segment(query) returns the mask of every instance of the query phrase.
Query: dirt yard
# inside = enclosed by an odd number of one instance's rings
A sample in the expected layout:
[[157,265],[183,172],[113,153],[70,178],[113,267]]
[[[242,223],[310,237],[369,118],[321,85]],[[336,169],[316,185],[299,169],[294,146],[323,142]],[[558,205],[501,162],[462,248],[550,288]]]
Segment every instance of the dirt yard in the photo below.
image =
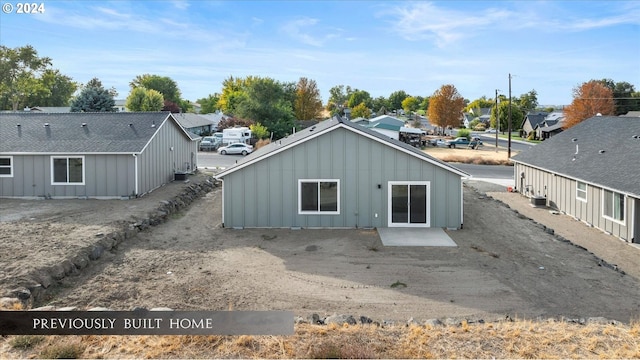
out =
[[[565,316],[574,318],[599,316],[624,322],[637,319],[640,312],[640,282],[635,278],[602,266],[593,254],[545,232],[542,227],[495,200],[467,185],[464,194],[465,221],[463,230],[448,232],[459,247],[453,248],[423,247],[384,247],[375,230],[235,230],[221,228],[221,192],[219,188],[193,203],[188,210],[172,215],[168,222],[139,233],[135,238],[126,240],[84,269],[55,283],[36,306],[107,307],[116,310],[129,310],[135,307],[167,307],[179,310],[289,310],[300,316],[342,314],[363,315],[379,321],[389,320],[461,318],[487,320]],[[26,276],[32,268],[52,264],[124,222],[134,222],[180,191],[184,184],[174,183],[153,192],[149,196],[133,200],[44,200],[38,201],[0,200],[0,286],[11,278]]]

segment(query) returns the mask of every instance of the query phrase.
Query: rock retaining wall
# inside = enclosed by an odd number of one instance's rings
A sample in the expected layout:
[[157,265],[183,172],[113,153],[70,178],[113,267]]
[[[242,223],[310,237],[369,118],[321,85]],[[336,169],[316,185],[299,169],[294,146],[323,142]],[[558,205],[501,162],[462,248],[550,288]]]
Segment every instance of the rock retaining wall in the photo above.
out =
[[136,237],[138,233],[165,222],[171,214],[178,212],[187,207],[195,200],[203,196],[220,185],[220,182],[209,176],[197,183],[189,183],[181,193],[169,200],[162,200],[157,208],[149,213],[147,217],[122,226],[119,230],[106,234],[97,234],[92,244],[80,249],[55,265],[47,267],[35,269],[26,277],[14,279],[6,289],[0,289],[0,307],[19,307],[18,303],[24,308],[30,308],[49,291],[55,287],[59,281],[70,275],[75,274],[89,266],[91,262],[100,259],[103,254],[111,250],[122,242]]

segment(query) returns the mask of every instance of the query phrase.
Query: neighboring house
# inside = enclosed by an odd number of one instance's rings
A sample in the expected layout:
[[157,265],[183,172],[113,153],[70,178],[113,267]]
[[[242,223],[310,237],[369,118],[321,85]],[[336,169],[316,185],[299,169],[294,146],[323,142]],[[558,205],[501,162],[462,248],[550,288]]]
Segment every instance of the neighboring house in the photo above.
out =
[[199,116],[203,117],[211,121],[212,121],[212,126],[214,131],[219,131],[218,126],[219,122],[227,118],[225,114],[219,110],[214,113],[204,114],[199,114]]
[[463,124],[465,128],[469,128],[471,121],[477,118],[479,121],[485,125],[488,129],[490,125],[491,108],[480,108],[480,113],[477,115],[473,109],[467,113],[463,113]]
[[125,113],[77,113],[55,114],[23,113],[3,114],[0,118],[0,197],[51,198],[119,198],[143,195],[173,180],[176,173],[183,172],[188,173],[197,168],[197,143],[200,138],[185,131],[171,114],[166,112],[129,112]]
[[513,157],[516,187],[521,194],[532,197],[542,197],[548,206],[563,212],[628,242],[640,243],[640,174],[638,156],[640,152],[640,118],[604,116],[597,116],[588,119]]
[[548,113],[544,112],[537,113],[530,113],[526,115],[522,125],[521,136],[524,138],[528,138],[531,133],[534,133],[534,131],[539,124],[544,121]]
[[369,124],[365,126],[372,130],[380,133],[394,139],[398,140],[399,138],[400,129],[405,125],[404,121],[394,117],[385,115],[382,115],[375,118],[369,119]]
[[223,181],[223,226],[230,228],[370,228],[393,227],[433,227],[457,229],[463,226],[462,178],[469,175],[417,149],[367,128],[337,117],[296,133],[261,148],[215,176]]
[[545,120],[537,125],[534,130],[535,134],[535,138],[540,140],[544,140],[563,131],[563,118],[560,118],[552,120]]
[[128,112],[128,110],[126,107],[126,99],[115,99],[114,102],[115,103],[114,108],[116,112]]
[[184,128],[188,131],[199,136],[204,136],[212,134],[217,129],[214,125],[214,121],[208,118],[192,113],[174,113],[173,116],[180,124]]
[[359,117],[351,120],[350,120],[352,123],[360,125],[366,126],[369,124],[370,120],[363,117]]
[[25,107],[25,111],[31,111],[45,113],[68,113],[71,111],[71,107],[44,107],[36,106],[38,107],[26,108]]

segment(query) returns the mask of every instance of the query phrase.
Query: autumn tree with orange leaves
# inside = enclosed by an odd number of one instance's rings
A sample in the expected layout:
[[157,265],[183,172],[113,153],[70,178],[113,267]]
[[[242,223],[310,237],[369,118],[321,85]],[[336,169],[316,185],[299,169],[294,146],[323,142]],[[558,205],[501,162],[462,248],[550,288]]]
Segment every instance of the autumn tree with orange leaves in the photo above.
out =
[[563,127],[567,129],[581,122],[586,119],[598,115],[596,114],[607,115],[615,115],[615,105],[612,91],[608,86],[603,85],[601,81],[591,80],[573,89],[574,98],[571,104],[564,109],[565,119]]
[[428,115],[429,121],[433,124],[444,128],[448,126],[457,127],[460,125],[461,121],[462,112],[465,106],[465,100],[458,92],[454,85],[447,84],[449,85],[444,85],[438,90],[434,92],[429,101]]

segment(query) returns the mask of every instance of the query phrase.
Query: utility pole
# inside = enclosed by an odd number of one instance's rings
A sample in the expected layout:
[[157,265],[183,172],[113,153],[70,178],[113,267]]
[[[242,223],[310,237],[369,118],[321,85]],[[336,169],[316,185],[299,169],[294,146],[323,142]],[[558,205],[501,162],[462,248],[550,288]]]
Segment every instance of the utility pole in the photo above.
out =
[[498,152],[498,142],[500,123],[498,101],[498,92],[501,90],[496,89],[495,96],[496,116],[496,129],[495,142],[496,152]]
[[511,93],[511,80],[512,76],[509,72],[509,102],[508,123],[508,157],[510,160],[511,154],[511,142],[512,122],[512,111],[511,109],[512,105],[511,100],[512,102]]

